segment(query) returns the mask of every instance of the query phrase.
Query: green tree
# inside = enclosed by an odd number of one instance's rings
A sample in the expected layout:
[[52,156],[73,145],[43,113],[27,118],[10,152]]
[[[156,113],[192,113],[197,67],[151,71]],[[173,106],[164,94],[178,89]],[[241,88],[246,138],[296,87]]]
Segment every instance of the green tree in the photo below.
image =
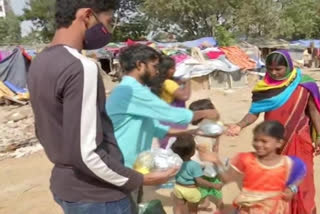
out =
[[282,28],[281,35],[284,37],[290,39],[297,39],[306,38],[319,37],[320,23],[319,13],[320,11],[319,0],[289,0],[284,7],[283,13],[281,15],[282,23],[281,30]]
[[281,13],[281,9],[282,5],[280,1],[268,0],[244,0],[239,2],[235,8],[233,15],[232,15],[236,29],[238,34],[243,35],[247,38],[252,37],[276,38],[279,34],[279,30],[281,23],[280,17]]
[[183,35],[183,39],[191,39],[198,38],[204,36],[212,36],[214,33],[214,28],[217,26],[223,25],[227,28],[229,27],[227,25],[230,12],[229,10],[231,9],[227,1],[215,0],[157,0],[159,1],[151,0],[145,0],[143,5],[144,7],[144,11],[151,19],[155,19],[161,23],[159,27],[168,30],[169,27],[175,26],[175,29],[180,29]]
[[23,19],[21,20],[31,20],[34,26],[35,26],[34,31],[38,31],[40,34],[41,38],[40,38],[42,42],[47,42],[51,40],[54,34],[55,28],[54,18],[55,4],[55,0],[30,0],[27,7],[24,10],[24,14],[21,18]]
[[0,31],[1,45],[19,44],[19,43],[21,39],[21,31],[19,19],[14,13],[10,12],[8,12],[6,18],[0,18]]
[[140,0],[121,0],[119,9],[115,12],[115,17],[116,15],[115,22],[115,30],[113,33],[113,41],[115,42],[124,41],[128,39],[136,40],[140,39],[145,36],[146,36],[148,27],[147,18],[139,9],[141,7],[142,1]]
[[[31,20],[35,26],[34,31],[40,32],[38,33],[34,32],[32,36],[27,37],[26,40],[31,41],[33,37],[39,39],[43,42],[47,42],[51,40],[54,34],[55,28],[54,12],[55,0],[31,0],[27,7],[24,10],[24,15],[22,16],[22,20]],[[139,38],[145,34],[146,26],[148,26],[143,24],[144,18],[141,14],[137,12],[137,8],[141,1],[142,0],[120,0],[120,8],[116,12],[118,18],[117,23],[113,37],[113,41],[121,41],[125,40],[129,38],[135,39]]]
[[214,36],[218,42],[218,45],[221,46],[230,46],[235,44],[236,42],[236,41],[233,34],[230,31],[226,30],[226,28],[222,26],[217,26],[215,29]]

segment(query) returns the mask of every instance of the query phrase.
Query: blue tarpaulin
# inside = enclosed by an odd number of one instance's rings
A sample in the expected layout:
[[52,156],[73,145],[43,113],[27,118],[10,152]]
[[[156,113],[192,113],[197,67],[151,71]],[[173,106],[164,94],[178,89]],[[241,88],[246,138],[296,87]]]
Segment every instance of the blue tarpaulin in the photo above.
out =
[[198,47],[205,43],[211,45],[211,46],[215,46],[217,45],[217,41],[212,37],[205,37],[203,38],[202,38],[195,40],[183,42],[179,42],[165,43],[161,43],[157,42],[156,44],[160,46],[167,47],[183,46],[188,47],[186,48],[191,48]]
[[309,48],[312,42],[314,43],[314,47],[316,48],[320,48],[320,40],[295,40],[297,41],[292,41],[291,44],[294,45],[299,45],[304,47]]
[[212,37],[205,37],[203,38],[202,38],[195,40],[183,42],[183,45],[190,48],[197,47],[201,46],[202,44],[206,43],[212,46],[216,46],[217,45],[217,41]]

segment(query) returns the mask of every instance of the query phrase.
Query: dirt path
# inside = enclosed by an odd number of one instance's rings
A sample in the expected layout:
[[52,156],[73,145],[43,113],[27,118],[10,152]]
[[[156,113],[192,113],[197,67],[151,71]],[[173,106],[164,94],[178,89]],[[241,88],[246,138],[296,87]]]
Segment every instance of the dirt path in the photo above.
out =
[[[61,210],[53,201],[52,196],[49,190],[49,178],[52,165],[47,159],[44,152],[39,152],[28,157],[17,159],[11,159],[0,161],[0,214],[62,214]],[[225,122],[236,122],[246,113],[250,103],[250,93],[249,89],[239,89],[232,93],[228,93],[220,91],[213,91],[209,92],[205,91],[194,94],[192,100],[200,98],[205,98],[210,96],[221,113],[222,117]],[[252,126],[242,132],[241,136],[235,138],[223,137],[220,145],[221,157],[231,157],[237,152],[247,151],[251,150],[251,132]],[[146,188],[145,193],[145,200],[148,200],[157,198],[162,200],[168,213],[172,213],[170,194],[170,190],[157,190],[154,188]],[[235,184],[231,184],[224,187],[224,202],[230,203],[238,192],[238,188]],[[318,194],[316,200],[320,208],[320,158],[315,158],[315,177],[317,192]]]

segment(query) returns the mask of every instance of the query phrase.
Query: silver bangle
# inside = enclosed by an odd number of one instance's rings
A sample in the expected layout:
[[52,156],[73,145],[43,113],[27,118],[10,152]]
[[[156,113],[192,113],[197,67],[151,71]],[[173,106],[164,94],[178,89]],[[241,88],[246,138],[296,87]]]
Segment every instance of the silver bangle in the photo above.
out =
[[295,195],[298,191],[298,187],[295,185],[289,185],[288,187]]

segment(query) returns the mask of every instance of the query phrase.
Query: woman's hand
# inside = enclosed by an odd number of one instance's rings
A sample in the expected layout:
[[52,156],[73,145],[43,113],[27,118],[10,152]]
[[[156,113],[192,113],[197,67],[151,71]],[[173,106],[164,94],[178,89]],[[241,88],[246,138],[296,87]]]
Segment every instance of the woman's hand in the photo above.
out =
[[314,144],[316,145],[314,145],[315,153],[314,151],[315,156],[316,156],[320,155],[320,139],[317,139]]
[[286,188],[284,192],[282,194],[283,201],[284,200],[288,202],[290,202],[292,199],[294,195],[294,193],[288,188]]
[[226,126],[228,126],[228,128],[225,133],[226,133],[227,136],[238,136],[240,133],[242,129],[238,124],[231,124]]

